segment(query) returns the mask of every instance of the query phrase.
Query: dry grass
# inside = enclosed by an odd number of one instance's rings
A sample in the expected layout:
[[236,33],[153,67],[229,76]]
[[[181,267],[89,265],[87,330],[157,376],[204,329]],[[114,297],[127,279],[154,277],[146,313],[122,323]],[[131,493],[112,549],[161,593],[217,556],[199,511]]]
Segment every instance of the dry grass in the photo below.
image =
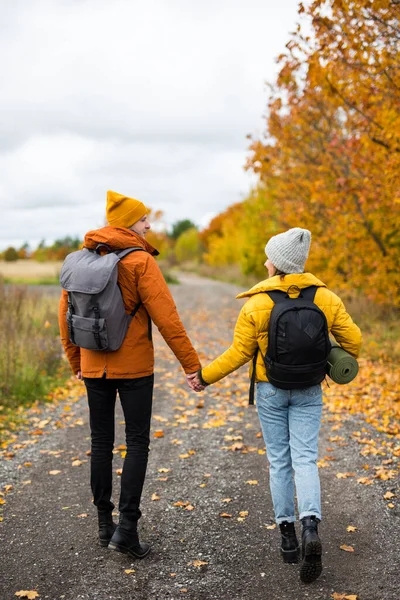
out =
[[48,391],[52,380],[57,377],[62,363],[62,352],[58,334],[58,298],[48,296],[23,286],[6,285],[0,281],[0,404],[4,407],[11,407],[20,404],[28,404],[35,400],[42,398]]
[[62,261],[56,261],[38,262],[28,259],[9,262],[4,261],[0,261],[0,274],[6,282],[23,283],[58,283],[59,274],[61,269]]

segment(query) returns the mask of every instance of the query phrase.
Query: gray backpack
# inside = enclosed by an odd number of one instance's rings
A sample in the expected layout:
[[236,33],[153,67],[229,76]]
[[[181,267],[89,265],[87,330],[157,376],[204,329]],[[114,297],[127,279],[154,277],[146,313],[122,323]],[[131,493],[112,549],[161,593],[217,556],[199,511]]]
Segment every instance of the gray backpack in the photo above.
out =
[[[114,351],[120,348],[132,319],[141,305],[140,301],[130,314],[126,313],[122,296],[118,283],[118,262],[131,252],[145,250],[139,246],[113,252],[104,244],[99,244],[95,250],[84,249],[70,253],[65,259],[61,269],[60,278],[61,287],[68,292],[68,308],[66,317],[68,325],[70,341],[75,345],[85,349],[103,351]],[[102,256],[99,252],[103,246],[110,252]]]

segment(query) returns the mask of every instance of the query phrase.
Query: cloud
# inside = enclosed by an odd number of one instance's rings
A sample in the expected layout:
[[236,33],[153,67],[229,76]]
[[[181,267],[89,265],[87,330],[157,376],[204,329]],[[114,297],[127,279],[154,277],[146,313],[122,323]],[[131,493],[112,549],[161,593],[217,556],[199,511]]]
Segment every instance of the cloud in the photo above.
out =
[[0,66],[4,82],[0,99],[0,207],[8,225],[0,228],[2,247],[12,240],[38,239],[76,233],[80,235],[103,219],[105,191],[110,188],[138,197],[151,206],[165,211],[167,223],[187,216],[200,223],[208,212],[217,213],[246,195],[253,180],[243,170],[247,148],[246,134],[257,132],[263,127],[262,118],[266,101],[264,81],[273,79],[276,68],[274,57],[282,51],[296,20],[297,0],[291,0],[272,6],[264,0],[204,0],[200,3],[183,0],[149,0],[145,3],[133,0],[37,0],[21,4],[5,0],[0,27]]

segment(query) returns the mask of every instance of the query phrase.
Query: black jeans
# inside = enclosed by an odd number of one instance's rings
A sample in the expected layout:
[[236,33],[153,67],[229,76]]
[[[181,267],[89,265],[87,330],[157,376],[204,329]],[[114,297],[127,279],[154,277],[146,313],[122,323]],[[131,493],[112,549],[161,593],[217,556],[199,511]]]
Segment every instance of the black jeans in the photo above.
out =
[[115,505],[111,502],[112,486],[112,465],[115,429],[115,409],[116,395],[118,391],[125,419],[125,426],[127,453],[124,462],[121,480],[121,489],[119,507],[120,513],[132,520],[138,520],[141,515],[139,507],[146,471],[148,459],[154,375],[133,379],[84,378],[87,391],[90,414],[91,440],[91,486],[95,506],[102,512],[111,512]]

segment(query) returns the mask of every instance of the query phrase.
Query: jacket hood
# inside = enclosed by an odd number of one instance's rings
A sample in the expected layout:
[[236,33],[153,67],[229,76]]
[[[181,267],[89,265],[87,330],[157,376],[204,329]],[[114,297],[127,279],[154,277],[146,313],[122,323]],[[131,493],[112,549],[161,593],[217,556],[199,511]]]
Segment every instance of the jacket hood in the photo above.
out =
[[160,253],[142,237],[128,228],[106,226],[106,227],[90,231],[85,235],[83,247],[90,249],[95,249],[98,244],[106,244],[110,247],[112,251],[121,250],[133,247],[141,247],[154,256],[156,256]]
[[283,281],[279,275],[272,277],[258,283],[249,290],[241,293],[236,296],[237,299],[241,298],[250,297],[256,294],[273,290],[280,290],[286,292],[290,286],[296,286],[301,289],[309,286],[328,287],[311,273],[303,273],[301,274],[293,274],[285,275]]

